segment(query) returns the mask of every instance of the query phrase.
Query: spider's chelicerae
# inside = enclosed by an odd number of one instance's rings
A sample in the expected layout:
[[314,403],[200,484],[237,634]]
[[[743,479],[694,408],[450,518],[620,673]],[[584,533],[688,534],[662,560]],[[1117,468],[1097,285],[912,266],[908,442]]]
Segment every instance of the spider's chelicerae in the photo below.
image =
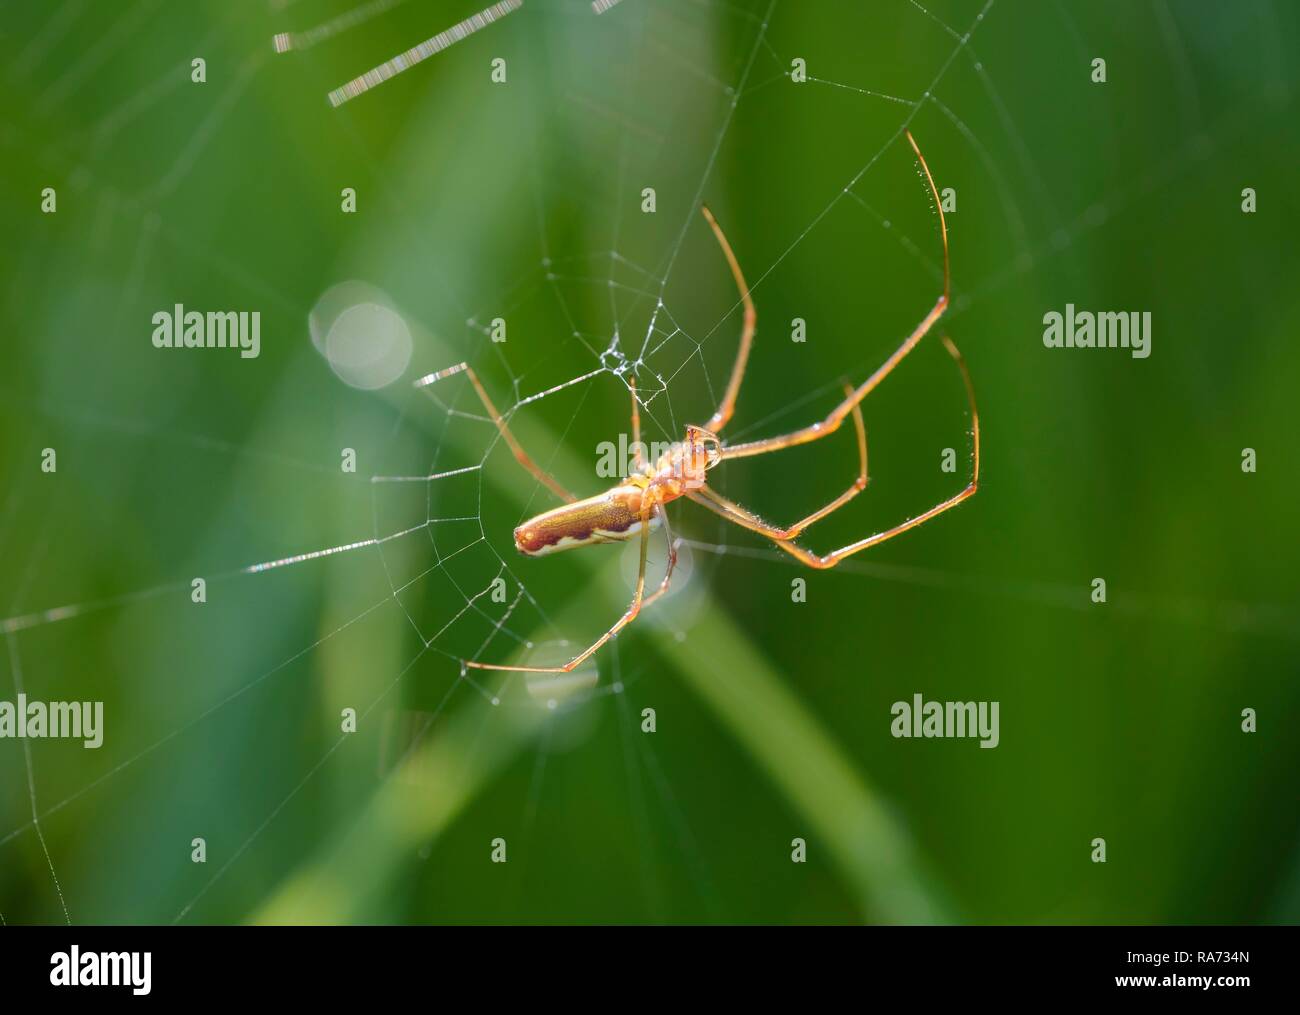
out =
[[[702,209],[734,276],[745,311],[739,348],[722,401],[705,426],[687,425],[684,440],[652,464],[641,457],[639,410],[634,379],[629,377],[632,399],[631,424],[635,457],[631,476],[597,496],[578,500],[527,455],[494,405],[473,369],[465,362],[419,380],[421,386],[464,371],[500,433],[520,463],[566,503],[523,522],[514,532],[516,547],[527,556],[539,556],[566,549],[639,537],[640,563],[634,596],[624,615],[600,638],[561,667],[515,666],[464,660],[465,667],[532,672],[571,672],[635,619],[641,609],[667,592],[676,562],[676,548],[669,533],[667,570],[659,588],[647,597],[644,593],[649,533],[659,523],[667,524],[665,505],[682,496],[734,523],[765,537],[809,567],[829,569],[849,556],[912,529],[964,501],[976,492],[979,472],[979,425],[972,382],[960,352],[946,335],[942,341],[960,369],[968,397],[972,421],[972,471],[969,483],[960,492],[902,523],[820,556],[792,542],[808,528],[850,501],[867,486],[867,445],[860,403],[910,353],[946,310],[949,302],[949,262],[947,233],[941,203],[930,170],[910,132],[905,132],[929,186],[939,216],[943,246],[943,291],[934,306],[888,359],[858,387],[845,386],[845,397],[825,419],[780,436],[725,446],[718,436],[732,417],[751,348],[756,322],[756,312],[740,267],[726,237],[707,207]],[[789,527],[774,526],[709,487],[706,472],[726,460],[766,454],[820,439],[836,431],[851,414],[856,430],[860,471],[851,485],[835,499]]]

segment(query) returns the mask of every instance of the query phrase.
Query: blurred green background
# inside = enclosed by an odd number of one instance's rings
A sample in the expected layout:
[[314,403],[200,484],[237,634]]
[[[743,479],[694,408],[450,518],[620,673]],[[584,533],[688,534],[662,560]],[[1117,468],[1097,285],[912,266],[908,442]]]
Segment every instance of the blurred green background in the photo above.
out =
[[[0,17],[3,363],[0,373],[0,603],[5,635],[0,696],[105,702],[105,743],[0,740],[0,916],[10,922],[341,922],[1295,922],[1300,915],[1297,785],[1297,413],[1297,10],[1289,3],[1096,2],[626,0],[599,18],[580,0],[538,0],[337,110],[328,91],[476,11],[479,3],[411,1],[302,52],[273,54],[271,36],[329,22],[355,0],[76,3],[9,3]],[[955,307],[943,323],[969,359],[984,423],[984,485],[967,505],[832,572],[807,572],[757,538],[684,503],[669,516],[684,545],[680,589],[596,657],[576,692],[491,672],[461,679],[458,659],[518,660],[524,641],[588,643],[625,609],[630,563],[618,546],[522,560],[510,529],[555,501],[516,466],[459,376],[417,393],[413,379],[468,358],[502,407],[583,377],[513,413],[520,439],[573,490],[595,493],[598,442],[627,433],[627,372],[640,378],[648,440],[670,440],[714,410],[740,330],[735,288],[696,207],[706,201],[725,225],[758,303],[758,336],[730,439],[765,437],[822,417],[845,379],[866,377],[931,306],[940,289],[937,216],[900,129],[907,123],[957,208],[949,217]],[[969,424],[958,375],[930,338],[864,405],[873,465],[869,492],[803,539],[823,551],[919,512],[962,485]],[[817,446],[725,465],[711,480],[772,520],[794,520],[841,492],[854,473],[848,432]],[[362,284],[410,328],[410,364],[381,390],[353,388],[314,347],[339,307],[321,296],[343,281]],[[261,311],[261,356],[152,348],[151,315],[173,306]],[[1065,307],[1152,312],[1153,355],[1043,348],[1042,314]],[[925,699],[1000,701],[1001,744],[892,738],[890,704]],[[256,574],[244,566],[397,533],[403,536]],[[431,482],[372,482],[477,467]],[[192,577],[208,579],[207,603],[190,602]],[[944,448],[958,451],[959,475],[939,470]],[[40,213],[43,187],[57,189],[57,213]],[[485,334],[495,316],[509,323],[504,344]],[[1258,710],[1258,733],[1240,731],[1243,708]]]

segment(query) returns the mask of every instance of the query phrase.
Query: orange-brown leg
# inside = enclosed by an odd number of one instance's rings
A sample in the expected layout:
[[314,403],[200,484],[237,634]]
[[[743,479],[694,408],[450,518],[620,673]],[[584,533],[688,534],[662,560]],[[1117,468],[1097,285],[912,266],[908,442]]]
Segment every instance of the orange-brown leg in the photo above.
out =
[[521,446],[510,430],[503,416],[499,413],[473,369],[467,363],[463,362],[418,379],[414,385],[422,391],[438,381],[462,372],[466,373],[479,398],[488,412],[490,419],[494,424],[519,463],[555,494],[568,503],[577,499],[551,476],[537,465]]
[[980,429],[973,388],[964,360],[954,344],[945,335],[944,344],[959,366],[967,392],[972,418],[972,474],[968,485],[961,491],[917,516],[887,530],[873,535],[821,556],[799,546],[743,508],[728,502],[725,508],[715,501],[696,497],[692,499],[725,518],[770,538],[784,550],[808,566],[819,569],[830,569],[847,557],[899,535],[956,506],[973,495],[978,490],[980,449]]
[[723,398],[717,409],[704,428],[717,435],[732,417],[751,348],[756,325],[756,311],[747,285],[737,259],[721,228],[707,206],[702,206],[701,211],[714,233],[727,261],[740,294],[743,305],[743,321],[741,338],[737,354]]
[[[644,594],[650,528],[649,523],[652,512],[656,510],[664,512],[663,505],[652,505],[648,498],[643,505],[641,518],[639,571],[633,599],[623,616],[603,635],[582,652],[562,666],[550,667],[535,667],[514,665],[492,664],[466,660],[462,663],[467,668],[542,673],[567,673],[575,669],[613,638],[637,617],[641,609],[664,594],[669,586],[677,558],[676,549],[672,536],[668,533],[669,558],[665,575],[658,589],[647,598]],[[665,512],[662,518],[667,533],[667,517]]]
[[837,430],[852,410],[893,371],[930,330],[948,306],[950,290],[948,242],[946,224],[938,192],[926,162],[910,132],[906,132],[906,136],[921,164],[939,215],[943,245],[944,273],[943,291],[932,309],[886,361],[861,385],[854,390],[823,420],[781,436],[725,447],[721,451],[722,459],[742,458],[771,452],[821,439]]
[[[768,525],[751,512],[706,486],[687,495],[691,500],[701,503],[713,510],[743,526],[775,540],[789,540],[795,538],[814,523],[827,516],[846,504],[866,488],[868,480],[868,468],[866,434],[859,404],[852,409],[856,429],[859,455],[859,472],[853,483],[846,491],[829,503],[791,526],[784,528]],[[851,386],[845,386],[849,392],[853,390]]]
[[643,467],[645,460],[642,452],[640,419],[636,380],[634,376],[628,375],[628,383],[631,394],[631,420],[633,459],[633,467],[637,472]]

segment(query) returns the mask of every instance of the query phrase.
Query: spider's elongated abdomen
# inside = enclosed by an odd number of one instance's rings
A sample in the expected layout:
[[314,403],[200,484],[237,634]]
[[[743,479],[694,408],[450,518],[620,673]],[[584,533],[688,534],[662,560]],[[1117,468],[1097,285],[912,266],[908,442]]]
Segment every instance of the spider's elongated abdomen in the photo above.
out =
[[[517,549],[526,555],[537,556],[591,544],[623,541],[640,532],[641,525],[639,509],[642,491],[639,487],[629,485],[615,487],[599,495],[564,505],[538,515],[518,527],[513,533]],[[651,528],[655,527],[659,520],[656,512],[651,517]]]

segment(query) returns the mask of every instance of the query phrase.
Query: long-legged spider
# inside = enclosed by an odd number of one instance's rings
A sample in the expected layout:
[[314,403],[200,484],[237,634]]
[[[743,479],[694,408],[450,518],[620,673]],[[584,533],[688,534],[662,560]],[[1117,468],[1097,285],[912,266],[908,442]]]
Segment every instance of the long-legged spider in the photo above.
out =
[[[517,550],[532,557],[592,544],[626,541],[639,534],[640,560],[634,596],[624,615],[601,637],[563,666],[522,666],[463,661],[471,668],[546,673],[571,672],[634,620],[642,608],[667,592],[676,562],[675,542],[668,532],[668,567],[657,591],[644,595],[649,533],[661,521],[667,529],[666,504],[684,496],[725,519],[765,537],[809,567],[829,569],[851,555],[903,533],[960,504],[977,491],[979,470],[979,424],[972,382],[960,352],[946,335],[942,340],[959,367],[968,398],[972,422],[972,473],[963,490],[904,522],[820,556],[793,542],[804,530],[849,502],[867,486],[867,442],[859,403],[911,352],[947,309],[950,289],[948,239],[941,201],[926,161],[910,132],[904,132],[922,167],[939,215],[943,247],[943,291],[934,306],[887,360],[858,387],[845,386],[845,397],[822,421],[773,437],[724,447],[718,435],[733,415],[755,332],[756,312],[737,259],[725,235],[706,206],[701,210],[715,235],[737,284],[744,310],[739,347],[722,401],[705,426],[687,425],[684,440],[653,463],[642,460],[639,411],[635,380],[628,378],[632,396],[631,423],[635,456],[633,472],[625,481],[594,497],[579,500],[534,462],[517,441],[471,367],[465,362],[421,379],[422,386],[463,371],[519,463],[566,503],[529,519],[513,531]],[[857,431],[859,472],[848,489],[824,506],[789,527],[774,526],[707,486],[705,473],[723,461],[775,452],[823,438],[836,431],[851,414]]]

